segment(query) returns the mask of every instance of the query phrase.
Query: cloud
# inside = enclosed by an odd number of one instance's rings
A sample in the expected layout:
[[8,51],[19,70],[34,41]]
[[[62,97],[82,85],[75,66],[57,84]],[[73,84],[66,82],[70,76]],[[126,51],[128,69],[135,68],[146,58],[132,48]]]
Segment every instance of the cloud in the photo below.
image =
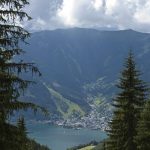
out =
[[41,30],[47,29],[64,28],[72,27],[101,28],[108,27],[106,28],[128,29],[130,28],[136,30],[144,32],[150,32],[150,0],[43,0],[30,0],[31,4],[29,8],[27,9],[34,19],[30,25],[32,29]]
[[62,1],[63,0],[29,0],[30,4],[26,9],[27,13],[33,18],[31,22],[26,23],[25,21],[24,25],[25,27],[30,29],[31,30],[43,30],[59,28],[59,27],[63,26],[63,22],[62,24],[58,19],[57,15],[57,11],[61,5]]

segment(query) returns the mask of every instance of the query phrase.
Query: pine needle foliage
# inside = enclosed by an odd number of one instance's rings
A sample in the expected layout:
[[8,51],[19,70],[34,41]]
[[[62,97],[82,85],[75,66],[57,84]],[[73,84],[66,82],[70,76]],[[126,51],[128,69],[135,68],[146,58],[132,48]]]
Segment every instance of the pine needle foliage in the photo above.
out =
[[137,150],[150,150],[150,100],[148,100],[144,108],[144,109],[141,114],[141,117],[138,123],[137,130],[137,135],[135,137],[135,141],[137,145]]
[[[30,33],[22,27],[21,23],[24,21],[28,21],[32,18],[24,11],[24,7],[29,4],[28,0],[0,0],[0,148],[4,150],[9,150],[9,149],[13,150],[13,144],[15,144],[15,141],[13,141],[13,137],[10,135],[14,136],[16,130],[13,130],[12,125],[11,127],[8,123],[8,119],[12,114],[15,111],[19,111],[17,110],[23,109],[25,110],[29,108],[33,109],[36,111],[38,107],[35,104],[19,101],[20,96],[28,86],[28,85],[34,83],[31,81],[29,81],[22,78],[22,74],[24,73],[31,72],[32,75],[35,74],[41,75],[37,67],[32,63],[28,63],[21,60],[16,59],[16,58],[26,52],[22,49],[21,50],[20,43],[27,43],[26,40],[30,35]],[[15,147],[15,150],[17,150],[17,147]],[[9,147],[11,144],[11,148]]]
[[25,80],[20,77],[21,73],[30,71],[33,73],[39,73],[38,68],[33,65],[35,64],[30,63],[26,63],[21,60],[17,62],[16,62],[14,58],[20,55],[25,52],[19,47],[19,43],[21,42],[25,42],[26,39],[30,36],[29,32],[24,29],[21,25],[21,21],[25,20],[29,20],[31,19],[26,12],[22,11],[24,7],[29,4],[27,0],[0,0],[0,113],[1,119],[6,120],[9,116],[14,110],[25,109],[29,107],[33,107],[33,105],[29,103],[25,103],[18,101],[18,98],[22,92],[26,89],[28,85],[32,83],[33,82]]
[[133,53],[130,51],[129,55],[125,62],[124,70],[122,71],[119,83],[117,86],[119,89],[119,93],[114,100],[114,104],[113,105],[115,108],[113,118],[111,122],[109,123],[110,129],[108,132],[109,139],[107,143],[107,149],[110,150],[136,150],[136,145],[134,141],[134,137],[137,133],[136,131],[137,123],[140,118],[140,113],[147,97],[147,92],[148,90],[146,84],[140,78],[141,73],[136,69],[136,65],[134,59]]

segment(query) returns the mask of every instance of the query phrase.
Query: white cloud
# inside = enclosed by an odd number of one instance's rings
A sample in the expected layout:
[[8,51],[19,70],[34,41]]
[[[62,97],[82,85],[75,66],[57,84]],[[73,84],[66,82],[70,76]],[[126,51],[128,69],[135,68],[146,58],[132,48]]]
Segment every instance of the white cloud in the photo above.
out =
[[43,30],[59,28],[60,27],[64,25],[57,19],[58,17],[56,16],[58,8],[62,5],[61,4],[62,0],[28,0],[30,1],[30,5],[26,8],[26,10],[31,17],[33,18],[31,22],[27,23],[26,21],[23,25],[31,30]]
[[140,5],[142,6],[139,6],[138,11],[136,11],[135,15],[135,19],[137,19],[137,21],[144,24],[145,23],[146,24],[150,24],[150,1],[146,1],[148,2],[145,2],[144,6]]
[[97,11],[101,9],[104,5],[103,5],[105,1],[99,0],[94,0],[91,2],[94,7]]
[[[63,1],[63,3],[61,7],[61,8],[58,9],[57,14],[59,18],[60,16],[60,18],[64,24],[72,26],[72,25],[76,25],[77,24],[76,17],[77,12],[75,11],[77,11],[76,6],[77,8],[76,1],[72,0],[68,0],[70,1]],[[80,5],[79,7],[81,7]]]
[[28,10],[33,17],[34,19],[32,24],[32,28],[35,29],[50,29],[68,27],[94,27],[92,28],[105,27],[122,29],[126,29],[130,28],[136,30],[146,32],[150,32],[150,0],[37,0],[30,0],[31,4]]

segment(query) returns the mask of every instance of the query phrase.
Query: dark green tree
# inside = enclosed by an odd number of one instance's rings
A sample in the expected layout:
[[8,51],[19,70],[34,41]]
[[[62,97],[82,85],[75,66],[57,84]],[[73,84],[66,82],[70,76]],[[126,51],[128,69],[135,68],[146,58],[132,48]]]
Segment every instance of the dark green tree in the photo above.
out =
[[137,130],[137,135],[135,137],[135,141],[137,145],[137,149],[140,150],[150,150],[150,101],[147,101],[146,105],[145,105],[144,109],[141,114],[141,117],[138,123]]
[[20,117],[18,120],[17,124],[18,132],[17,140],[18,146],[17,146],[19,150],[27,150],[29,145],[28,144],[27,135],[27,131],[25,126],[25,122],[23,117]]
[[31,73],[36,73],[40,74],[37,67],[36,67],[31,63],[27,63],[21,60],[19,60],[17,56],[19,56],[25,52],[20,48],[20,47],[19,43],[24,42],[26,43],[26,39],[28,38],[30,34],[22,27],[21,23],[22,21],[26,21],[31,19],[26,12],[23,11],[25,6],[29,4],[28,0],[0,0],[0,148],[4,150],[9,150],[8,146],[10,146],[12,150],[13,148],[13,142],[8,139],[14,139],[9,135],[16,135],[13,132],[12,127],[8,123],[8,119],[14,111],[19,111],[17,110],[23,109],[32,108],[36,110],[37,108],[35,104],[19,101],[20,96],[28,86],[28,85],[32,83],[31,81],[26,80],[22,78],[22,73],[33,72]]
[[114,113],[112,120],[109,125],[110,125],[110,130],[108,130],[108,133],[109,139],[107,143],[107,149],[110,150],[136,150],[136,145],[134,141],[134,137],[137,133],[136,131],[137,123],[140,117],[140,113],[142,109],[146,99],[147,95],[147,87],[145,83],[140,78],[140,73],[136,68],[136,66],[132,52],[130,52],[128,58],[126,59],[125,66],[124,70],[122,71],[119,84],[117,86],[119,89],[119,93],[114,100],[114,104],[113,104],[115,108]]

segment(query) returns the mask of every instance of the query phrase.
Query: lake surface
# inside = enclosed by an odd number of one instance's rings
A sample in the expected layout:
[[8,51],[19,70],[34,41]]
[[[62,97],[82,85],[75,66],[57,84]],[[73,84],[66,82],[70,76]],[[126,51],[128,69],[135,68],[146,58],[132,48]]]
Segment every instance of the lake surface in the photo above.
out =
[[78,130],[72,129],[68,129],[47,124],[37,123],[31,123],[33,124],[28,124],[28,126],[29,136],[37,141],[41,144],[47,145],[49,147],[53,150],[65,150],[70,147],[75,146],[82,144],[85,144],[89,142],[94,140],[96,141],[100,141],[106,138],[106,133],[102,131],[93,130],[87,129],[82,129]]

